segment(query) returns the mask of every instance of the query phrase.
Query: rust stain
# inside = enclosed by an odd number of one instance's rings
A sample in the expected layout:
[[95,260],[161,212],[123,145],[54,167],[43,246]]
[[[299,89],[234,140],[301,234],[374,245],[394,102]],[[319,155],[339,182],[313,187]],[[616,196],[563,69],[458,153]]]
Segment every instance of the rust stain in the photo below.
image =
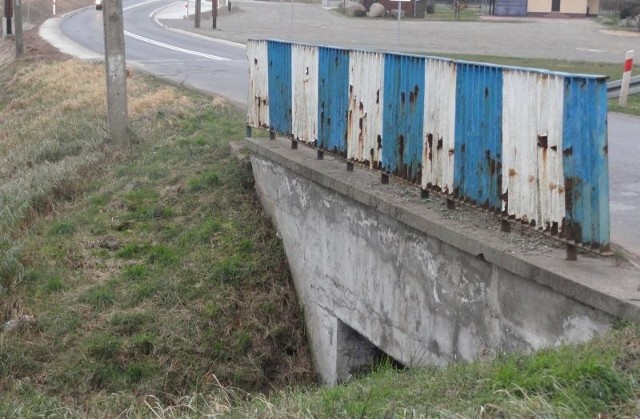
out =
[[546,149],[548,148],[548,136],[546,135],[538,135],[538,137],[537,146],[541,148]]
[[508,176],[511,177],[513,177],[517,175],[518,174],[516,170],[512,168],[510,168],[508,172]]
[[433,161],[433,134],[429,133],[428,132],[426,143],[427,143],[427,147],[425,147],[425,152],[427,153],[427,157],[428,161],[432,163]]
[[533,175],[529,175],[528,179],[530,183],[532,183],[536,181],[536,179]]
[[548,186],[549,190],[554,191],[556,189],[558,189],[559,185],[558,185],[554,183],[550,183]]

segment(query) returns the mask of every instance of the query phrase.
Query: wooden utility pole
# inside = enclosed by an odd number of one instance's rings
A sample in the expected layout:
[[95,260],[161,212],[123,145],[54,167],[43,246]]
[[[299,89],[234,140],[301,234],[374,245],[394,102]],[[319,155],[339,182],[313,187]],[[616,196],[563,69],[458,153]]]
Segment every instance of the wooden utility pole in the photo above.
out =
[[23,34],[22,19],[22,9],[21,0],[14,0],[15,29],[15,43],[16,57],[22,56],[24,52]]
[[200,28],[201,14],[201,0],[196,0],[195,5],[195,15],[194,20],[195,24],[195,28]]
[[126,68],[122,0],[105,0],[103,4],[103,15],[106,75],[107,91],[107,119],[109,138],[119,146],[129,146],[127,96],[126,85]]

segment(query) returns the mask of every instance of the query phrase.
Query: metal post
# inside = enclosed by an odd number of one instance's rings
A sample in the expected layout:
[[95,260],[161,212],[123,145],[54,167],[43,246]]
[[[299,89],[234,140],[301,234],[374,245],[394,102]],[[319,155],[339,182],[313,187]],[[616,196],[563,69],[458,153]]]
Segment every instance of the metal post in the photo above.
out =
[[104,36],[107,91],[107,119],[109,138],[119,146],[129,146],[127,97],[126,84],[126,69],[124,35],[122,0],[109,0],[103,2],[103,20]]
[[626,52],[624,67],[620,94],[619,101],[619,106],[625,106],[627,102],[627,98],[629,89],[631,74],[633,66],[634,51],[632,50]]
[[22,56],[24,52],[23,34],[22,21],[22,11],[21,0],[14,0],[15,26],[15,41],[16,57]]
[[7,35],[11,35],[13,33],[12,28],[13,6],[13,1],[11,0],[5,0],[4,3],[5,8],[4,11],[4,15],[6,19],[6,33]]
[[397,45],[399,49],[400,43],[400,32],[401,12],[401,1],[398,1],[397,20],[398,24],[397,25]]

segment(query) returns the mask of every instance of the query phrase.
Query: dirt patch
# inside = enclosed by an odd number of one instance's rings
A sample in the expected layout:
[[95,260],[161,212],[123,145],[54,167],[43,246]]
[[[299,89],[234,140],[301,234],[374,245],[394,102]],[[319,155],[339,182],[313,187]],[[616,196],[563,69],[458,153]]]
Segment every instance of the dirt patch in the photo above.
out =
[[[39,36],[38,31],[40,24],[49,18],[53,17],[51,4],[51,0],[31,0],[29,13],[30,17],[30,28],[24,31],[24,49],[25,53],[22,59],[28,60],[47,61],[66,59],[70,57],[60,52]],[[0,68],[11,62],[15,59],[15,40],[12,35],[8,35],[4,40],[0,40]],[[56,7],[57,16],[61,16],[64,14],[93,4],[93,0],[56,0]]]
[[640,31],[636,32],[635,31],[623,30],[601,30],[598,32],[605,34],[620,37],[640,37]]

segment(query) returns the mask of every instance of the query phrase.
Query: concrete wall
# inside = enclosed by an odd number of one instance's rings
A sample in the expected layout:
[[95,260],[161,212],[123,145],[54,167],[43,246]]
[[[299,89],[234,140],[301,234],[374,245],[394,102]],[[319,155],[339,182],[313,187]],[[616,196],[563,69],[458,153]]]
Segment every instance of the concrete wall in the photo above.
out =
[[[637,283],[637,272],[584,258],[573,266],[552,250],[520,258],[518,246],[495,237],[501,233],[477,231],[432,211],[414,207],[404,190],[370,190],[380,183],[374,173],[362,168],[350,173],[343,169],[344,162],[333,158],[317,161],[312,149],[290,150],[286,141],[248,140],[257,191],[265,209],[281,234],[297,290],[302,303],[317,370],[327,384],[339,382],[380,356],[380,349],[404,365],[446,364],[453,361],[469,361],[505,351],[530,351],[567,342],[581,342],[607,330],[615,317],[637,318],[639,305],[628,295]],[[618,291],[628,297],[624,302],[602,292],[606,289],[586,290],[585,285],[572,282],[566,275],[573,275],[591,282],[608,275],[623,279]]]

